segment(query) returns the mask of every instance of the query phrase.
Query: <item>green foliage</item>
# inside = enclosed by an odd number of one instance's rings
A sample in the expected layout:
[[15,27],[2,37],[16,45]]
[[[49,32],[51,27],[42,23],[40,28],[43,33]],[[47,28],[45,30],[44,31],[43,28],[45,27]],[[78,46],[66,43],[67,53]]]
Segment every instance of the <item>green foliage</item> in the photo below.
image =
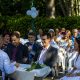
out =
[[27,11],[31,6],[31,1],[33,0],[0,0],[0,13],[1,15],[5,15],[6,16],[7,15],[12,16],[18,14],[25,14],[26,13],[26,9]]
[[43,0],[1,0],[0,3],[0,14],[6,16],[6,15],[11,16],[18,14],[22,14],[25,15],[27,10],[31,9],[32,5],[32,1],[33,3],[33,7],[34,5],[37,9],[38,11],[39,9],[39,16],[45,16],[46,15],[45,11],[46,13],[46,2]]
[[31,28],[31,18],[30,17],[22,16],[21,17],[19,16],[15,17],[17,16],[13,17],[10,17],[12,18],[8,19],[6,26],[8,30],[12,32],[13,31],[17,30],[21,32],[23,36],[24,35],[27,34],[29,29]]
[[43,67],[38,63],[33,62],[31,65],[31,68],[27,69],[27,71],[30,71],[34,69],[39,69]]
[[[27,10],[31,8],[32,6],[32,1],[33,3],[33,7],[34,5],[37,9],[38,11],[39,9],[39,16],[43,16],[44,17],[48,15],[49,14],[50,15],[52,11],[52,10],[49,6],[49,11],[48,8],[49,4],[50,6],[50,2],[51,0],[4,0],[0,0],[0,15],[4,15],[4,16],[8,15],[9,16],[13,16],[17,14],[20,14],[25,15]],[[78,7],[79,9],[78,4],[79,6],[79,0],[72,0],[74,1],[68,0],[53,0],[51,1],[54,1],[55,5],[56,6],[52,6],[55,8],[55,17],[60,16],[64,16],[62,17],[67,16],[71,15],[69,14],[74,15],[78,15],[79,13],[78,9],[79,11]],[[73,4],[73,7],[71,7],[71,4]]]
[[39,16],[44,16],[45,18],[46,14],[46,1],[44,0],[34,0],[34,5],[37,9],[38,11],[39,9]]
[[[73,17],[66,17],[62,18],[64,17],[59,17],[55,19],[51,19],[44,17],[45,18],[41,17],[36,17],[38,18],[34,19],[35,30],[36,32],[40,29],[38,28],[42,28],[44,32],[45,31],[48,31],[48,29],[53,28],[53,29],[58,28],[66,27],[64,28],[72,30],[74,28],[80,28],[80,15],[79,17],[75,16],[71,16]],[[31,25],[32,27],[32,18],[28,16],[17,15],[17,16],[8,17],[10,16],[2,17],[4,16],[1,17],[0,15],[0,29],[3,29],[4,28],[10,31],[15,31],[16,30],[20,31],[22,36],[26,35],[28,33],[29,29],[32,29]]]

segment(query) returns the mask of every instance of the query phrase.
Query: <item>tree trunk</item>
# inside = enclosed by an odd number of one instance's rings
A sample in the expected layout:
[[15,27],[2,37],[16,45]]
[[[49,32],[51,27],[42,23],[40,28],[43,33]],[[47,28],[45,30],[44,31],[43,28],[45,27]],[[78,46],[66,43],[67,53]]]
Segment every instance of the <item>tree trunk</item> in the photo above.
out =
[[65,0],[65,2],[63,3],[65,3],[66,15],[69,16],[70,16],[71,12],[71,0]]
[[77,13],[79,17],[80,15],[80,0],[77,0]]
[[71,9],[71,0],[59,0],[59,2],[61,9],[63,13],[63,16],[69,16]]
[[76,16],[80,15],[80,0],[72,0],[72,5],[71,3],[72,9],[72,15],[76,15]]
[[59,2],[61,9],[63,13],[63,16],[66,16],[66,14],[63,3],[63,0],[59,0]]
[[46,3],[46,15],[51,18],[55,18],[55,0],[47,0]]

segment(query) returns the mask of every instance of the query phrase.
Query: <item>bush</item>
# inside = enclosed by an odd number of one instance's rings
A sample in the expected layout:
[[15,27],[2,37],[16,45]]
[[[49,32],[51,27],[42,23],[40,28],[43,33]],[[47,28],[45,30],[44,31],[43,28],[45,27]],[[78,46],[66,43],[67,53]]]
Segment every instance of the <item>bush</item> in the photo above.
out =
[[[66,17],[62,18],[64,17],[59,17],[55,19],[51,19],[44,17],[45,18],[41,17],[36,17],[38,18],[34,19],[35,31],[37,32],[40,27],[41,29],[42,27],[43,31],[48,31],[48,29],[53,28],[53,29],[58,28],[66,27],[64,28],[72,30],[74,28],[80,28],[80,15],[79,17],[75,16],[71,16],[73,17]],[[0,29],[3,29],[4,28],[12,32],[13,31],[17,30],[21,32],[22,36],[28,33],[29,29],[32,29],[31,25],[32,27],[32,18],[28,16],[24,15],[26,16],[19,15],[15,15],[17,16],[8,17],[10,16],[3,17],[2,15],[0,18]],[[1,24],[5,23],[4,24],[4,25]]]

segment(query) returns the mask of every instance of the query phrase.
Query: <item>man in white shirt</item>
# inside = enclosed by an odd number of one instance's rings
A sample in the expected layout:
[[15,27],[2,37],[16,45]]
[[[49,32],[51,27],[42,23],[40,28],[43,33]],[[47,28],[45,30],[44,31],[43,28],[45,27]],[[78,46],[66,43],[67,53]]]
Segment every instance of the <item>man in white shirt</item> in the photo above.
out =
[[10,77],[15,79],[18,80],[17,77],[16,73],[16,69],[19,65],[19,64],[15,62],[16,63],[11,63],[9,58],[7,54],[6,52],[5,54],[5,52],[1,50],[1,48],[3,44],[3,41],[1,36],[0,39],[0,70],[1,70],[3,74],[2,73],[3,79],[4,80],[4,74],[6,74]]
[[[43,50],[42,50],[40,55],[39,58],[39,62],[40,64],[44,64],[43,61],[44,61],[45,53],[46,52],[48,48],[43,48]],[[49,46],[50,46],[50,45],[49,44]]]
[[46,33],[42,35],[42,37],[43,49],[40,54],[38,58],[39,58],[38,61],[40,64],[44,64],[48,66],[53,67],[54,66],[57,59],[58,50],[50,45],[51,38],[50,34]]

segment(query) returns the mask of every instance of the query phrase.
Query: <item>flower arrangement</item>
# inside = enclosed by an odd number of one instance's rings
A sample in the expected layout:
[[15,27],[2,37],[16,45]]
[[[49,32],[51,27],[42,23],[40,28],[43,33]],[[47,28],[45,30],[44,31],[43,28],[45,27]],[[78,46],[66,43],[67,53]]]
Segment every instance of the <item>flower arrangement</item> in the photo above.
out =
[[26,70],[26,71],[30,71],[34,69],[39,69],[44,67],[46,65],[42,65],[38,63],[32,62],[31,67]]

